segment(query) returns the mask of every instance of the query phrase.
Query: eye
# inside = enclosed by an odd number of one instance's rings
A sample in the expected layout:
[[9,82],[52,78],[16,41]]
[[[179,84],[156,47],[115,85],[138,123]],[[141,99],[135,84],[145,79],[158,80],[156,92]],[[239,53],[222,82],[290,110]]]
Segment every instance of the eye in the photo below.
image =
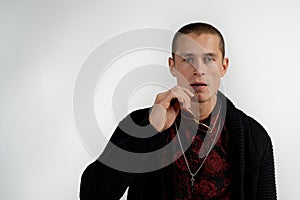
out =
[[203,58],[204,63],[208,63],[213,61],[215,60],[211,57],[208,56]]
[[190,57],[186,58],[185,59],[184,57],[183,62],[192,63],[193,63],[194,59]]

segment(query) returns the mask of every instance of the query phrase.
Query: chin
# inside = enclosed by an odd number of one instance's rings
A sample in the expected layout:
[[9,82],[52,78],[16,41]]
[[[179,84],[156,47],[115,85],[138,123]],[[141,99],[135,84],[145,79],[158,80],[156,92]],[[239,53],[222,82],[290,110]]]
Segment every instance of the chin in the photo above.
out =
[[210,95],[206,94],[208,95],[198,94],[195,96],[197,97],[192,99],[193,102],[202,103],[206,103],[210,101],[213,101],[213,97],[215,97],[215,95]]

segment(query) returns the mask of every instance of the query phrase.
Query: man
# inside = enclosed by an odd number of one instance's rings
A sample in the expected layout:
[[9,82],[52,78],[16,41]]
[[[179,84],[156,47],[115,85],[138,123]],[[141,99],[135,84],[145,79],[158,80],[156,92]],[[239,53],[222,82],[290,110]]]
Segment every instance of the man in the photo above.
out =
[[[175,34],[172,45],[172,56],[169,60],[170,73],[177,79],[177,86],[163,93],[157,95],[154,105],[150,108],[135,111],[126,117],[115,131],[106,148],[98,160],[88,166],[82,175],[80,193],[81,200],[102,199],[119,199],[128,187],[128,199],[156,199],[276,199],[276,192],[272,144],[270,138],[262,126],[256,121],[239,110],[219,91],[220,80],[227,72],[229,60],[225,55],[225,48],[223,36],[215,27],[205,23],[192,23],[183,27]],[[114,145],[127,151],[139,153],[158,152],[159,148],[163,150],[153,156],[152,154],[144,154],[146,159],[125,156],[117,150]],[[109,164],[110,158],[112,164],[117,160],[123,160],[123,164],[127,166],[133,163],[137,166],[136,171],[121,171]],[[140,127],[147,127],[147,130],[132,128],[132,121]],[[150,136],[140,138],[133,136],[130,132],[138,132],[134,134]],[[159,164],[160,168],[155,165]]]

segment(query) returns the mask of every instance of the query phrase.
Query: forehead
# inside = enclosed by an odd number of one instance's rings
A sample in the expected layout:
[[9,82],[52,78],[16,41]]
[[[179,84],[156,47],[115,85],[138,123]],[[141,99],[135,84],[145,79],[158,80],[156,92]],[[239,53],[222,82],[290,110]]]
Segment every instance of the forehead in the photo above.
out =
[[215,34],[204,33],[199,35],[200,34],[194,33],[190,33],[188,34],[183,34],[179,36],[176,42],[176,49],[174,53],[181,55],[188,52],[196,55],[200,55],[204,53],[213,53],[217,55],[222,55],[221,51],[219,47],[220,42],[220,38]]

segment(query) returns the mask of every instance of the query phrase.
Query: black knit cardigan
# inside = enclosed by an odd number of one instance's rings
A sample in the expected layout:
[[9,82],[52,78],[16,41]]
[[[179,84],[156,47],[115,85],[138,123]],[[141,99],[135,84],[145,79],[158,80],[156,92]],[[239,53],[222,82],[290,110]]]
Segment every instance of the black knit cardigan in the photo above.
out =
[[[235,146],[237,159],[239,164],[238,169],[238,188],[236,188],[237,193],[232,199],[248,200],[257,199],[272,200],[277,199],[276,192],[273,150],[271,140],[264,128],[255,120],[236,108],[231,101],[219,93],[219,97],[225,98],[227,107],[225,123],[228,130],[232,133]],[[88,166],[82,174],[80,188],[80,200],[107,200],[120,199],[129,186],[127,200],[148,200],[173,199],[173,195],[172,172],[171,168],[172,164],[155,171],[144,173],[132,173],[124,172],[111,168],[99,161],[106,158],[115,150],[109,144],[99,158]],[[152,137],[142,139],[127,135],[118,126],[110,140],[110,141],[123,149],[135,152],[146,152],[150,150],[149,144],[157,144],[157,141],[167,141],[161,138],[168,134],[158,134]],[[126,126],[127,121],[130,117],[134,122],[142,126],[148,125],[149,108],[138,110],[133,112],[120,123]],[[126,164],[126,158],[123,163]]]

